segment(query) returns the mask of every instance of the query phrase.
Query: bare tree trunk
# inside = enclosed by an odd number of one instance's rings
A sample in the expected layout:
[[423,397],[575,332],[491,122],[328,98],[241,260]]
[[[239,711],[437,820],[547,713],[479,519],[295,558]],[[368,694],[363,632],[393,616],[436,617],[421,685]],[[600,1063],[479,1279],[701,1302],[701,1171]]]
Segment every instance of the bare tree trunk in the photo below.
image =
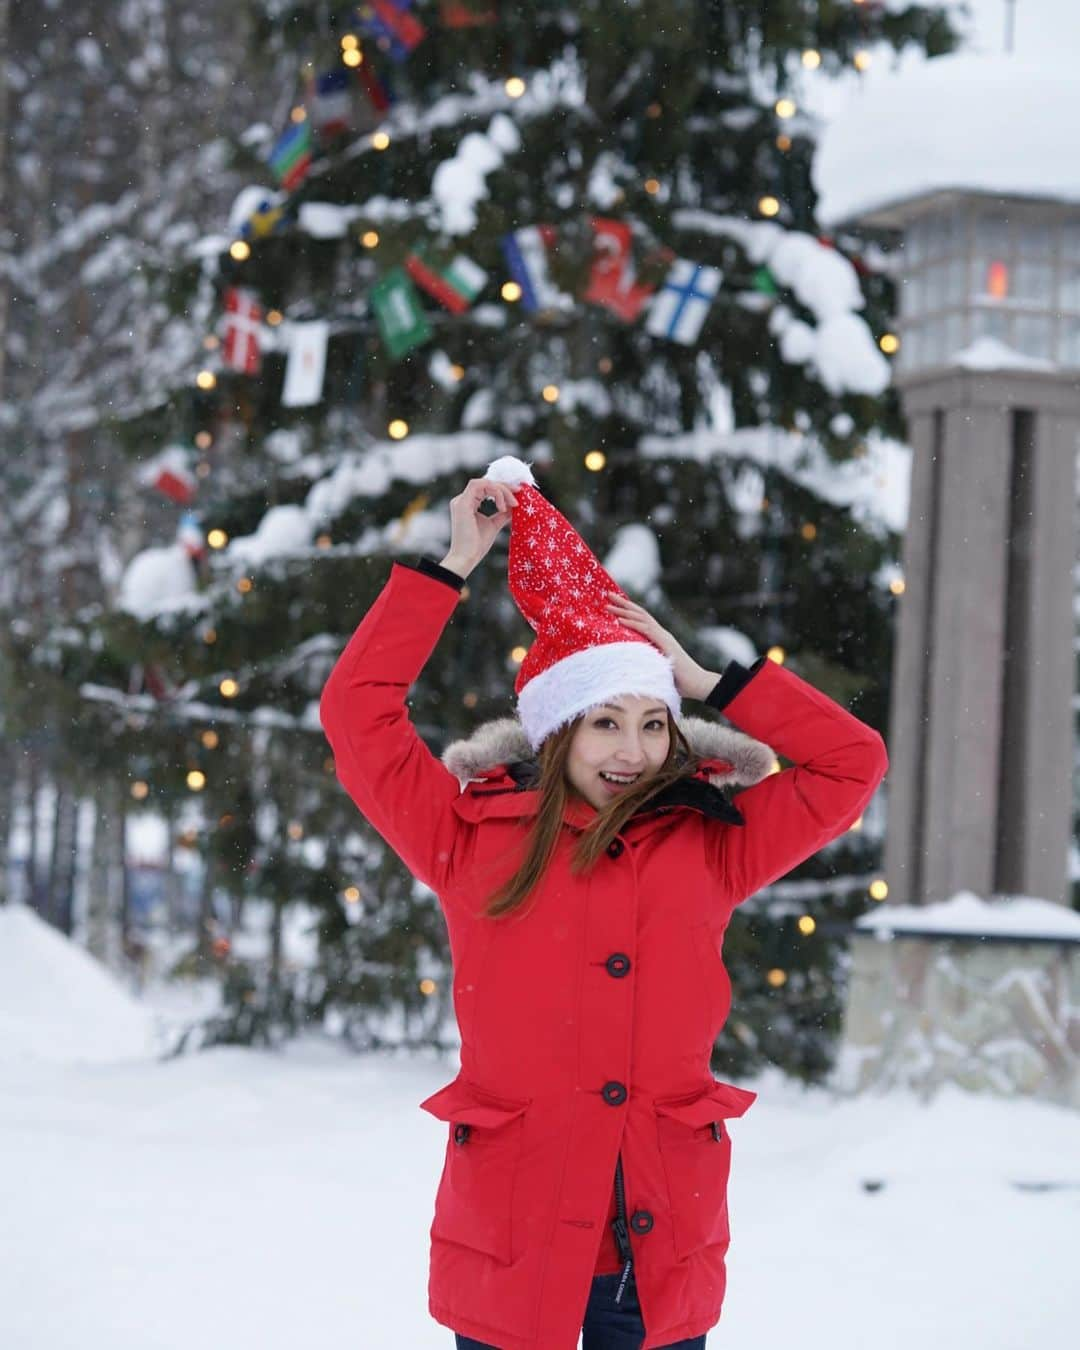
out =
[[17,753],[6,740],[0,740],[0,906],[9,901],[10,883],[9,871],[10,865],[10,845],[15,799]]
[[212,857],[208,856],[204,859],[204,869],[201,884],[197,934],[197,958],[201,973],[205,973],[211,966],[213,958],[214,920],[213,890],[214,886],[214,866]]
[[101,780],[95,802],[96,810],[88,882],[87,911],[87,947],[92,954],[104,963],[109,963],[112,954],[110,901],[112,892],[110,884],[110,864],[116,850],[113,838],[118,823],[113,809],[114,787],[108,780]]
[[[7,73],[4,65],[0,65],[0,405],[5,399],[5,363],[9,293],[9,281],[6,268],[6,260],[10,255],[12,242],[7,174],[7,147],[9,128],[9,99]],[[10,0],[0,0],[0,55],[5,61],[9,48],[8,42],[10,9]]]
[[54,801],[52,837],[49,868],[47,879],[48,917],[53,926],[70,936],[73,924],[73,899],[77,850],[78,801],[66,786],[57,782]]
[[31,750],[28,756],[27,797],[27,857],[26,861],[27,901],[44,918],[48,918],[44,901],[41,871],[38,860],[38,853],[40,826],[41,765],[37,753]]

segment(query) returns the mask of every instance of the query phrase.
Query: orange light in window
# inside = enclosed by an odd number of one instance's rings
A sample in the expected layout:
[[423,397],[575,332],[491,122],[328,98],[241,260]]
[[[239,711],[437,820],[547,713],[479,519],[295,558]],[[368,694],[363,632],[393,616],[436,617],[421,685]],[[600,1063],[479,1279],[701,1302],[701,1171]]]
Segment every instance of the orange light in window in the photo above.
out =
[[987,275],[987,292],[996,299],[1006,298],[1009,293],[1009,274],[1007,265],[1003,261],[995,260],[989,264]]

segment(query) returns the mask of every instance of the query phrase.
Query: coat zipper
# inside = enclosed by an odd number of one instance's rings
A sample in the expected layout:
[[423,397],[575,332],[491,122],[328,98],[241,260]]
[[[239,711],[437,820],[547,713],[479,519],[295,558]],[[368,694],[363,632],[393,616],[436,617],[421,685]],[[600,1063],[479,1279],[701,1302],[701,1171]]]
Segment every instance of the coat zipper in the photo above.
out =
[[626,1213],[624,1182],[620,1149],[617,1159],[615,1177],[616,1218],[611,1222],[620,1258],[624,1261],[621,1280],[615,1296],[615,1302],[620,1303],[633,1262]]

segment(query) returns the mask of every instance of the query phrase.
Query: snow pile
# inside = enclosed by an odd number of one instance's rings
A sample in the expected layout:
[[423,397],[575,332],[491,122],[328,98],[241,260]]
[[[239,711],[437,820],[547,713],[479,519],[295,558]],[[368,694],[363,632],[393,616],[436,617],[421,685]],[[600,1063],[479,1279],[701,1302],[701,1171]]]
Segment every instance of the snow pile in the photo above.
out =
[[311,543],[312,523],[305,509],[298,505],[285,504],[271,507],[261,519],[253,535],[237,537],[230,542],[227,553],[233,559],[252,566],[258,566],[274,558],[306,553]]
[[975,55],[964,53],[930,59],[917,67],[876,75],[852,102],[846,116],[834,118],[821,138],[813,169],[821,220],[829,225],[845,222],[863,213],[936,191],[957,190],[1041,196],[1080,202],[1080,178],[1073,141],[1076,78],[1074,64],[1014,55]]
[[345,205],[313,201],[300,204],[298,215],[298,229],[317,239],[333,239],[346,237],[349,225],[364,214],[364,208],[358,205]]
[[616,532],[612,546],[604,561],[604,567],[618,584],[642,596],[650,592],[659,581],[661,569],[659,544],[652,530],[640,523],[631,523],[619,528]]
[[158,613],[199,603],[196,585],[196,574],[190,557],[181,543],[175,543],[168,546],[146,549],[133,558],[125,571],[121,584],[118,607],[145,622]]
[[1059,904],[1033,897],[1013,897],[985,900],[968,891],[961,891],[947,901],[921,906],[888,905],[858,918],[856,927],[886,936],[906,932],[931,933],[943,936],[991,936],[1024,939],[1054,939],[1080,943],[1080,914]]
[[[648,458],[688,458],[704,462],[720,458],[743,459],[779,471],[824,501],[850,511],[853,519],[874,534],[886,529],[898,532],[905,528],[909,507],[910,447],[877,433],[866,437],[862,455],[840,463],[832,461],[824,447],[812,436],[769,425],[723,432],[709,427],[672,435],[644,435],[638,443],[639,454]],[[759,506],[765,480],[743,477],[740,483],[740,500],[745,510],[757,490]]]
[[115,982],[111,975],[88,954],[25,907],[10,904],[0,907],[0,1061],[105,1062],[146,1057],[154,1051],[153,1019]]
[[1049,360],[1029,356],[1017,351],[999,339],[984,334],[966,348],[955,353],[950,358],[950,363],[972,370],[994,371],[1009,369],[1023,369],[1039,371],[1053,371],[1057,369],[1055,363]]
[[449,234],[467,234],[476,227],[476,206],[487,194],[486,179],[488,174],[502,165],[506,156],[516,151],[521,145],[520,135],[512,120],[504,112],[493,117],[486,133],[470,132],[464,136],[453,158],[445,161],[436,168],[432,182],[432,196],[442,212],[443,229]]

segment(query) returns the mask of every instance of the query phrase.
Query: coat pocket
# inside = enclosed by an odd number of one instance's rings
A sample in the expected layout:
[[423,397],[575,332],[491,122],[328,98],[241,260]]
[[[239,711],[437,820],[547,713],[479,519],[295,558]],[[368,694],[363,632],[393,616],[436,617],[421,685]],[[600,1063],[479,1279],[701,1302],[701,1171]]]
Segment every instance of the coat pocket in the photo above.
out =
[[654,1101],[660,1151],[667,1183],[676,1259],[683,1260],[700,1248],[729,1241],[727,1190],[731,1159],[731,1143],[725,1121],[742,1115],[756,1098],[755,1093],[718,1081],[700,1094]]
[[530,1103],[498,1097],[459,1077],[419,1104],[422,1109],[449,1124],[444,1165],[438,1189],[430,1235],[484,1252],[504,1264],[510,1264],[516,1256],[514,1237],[514,1196],[523,1138],[524,1116]]

